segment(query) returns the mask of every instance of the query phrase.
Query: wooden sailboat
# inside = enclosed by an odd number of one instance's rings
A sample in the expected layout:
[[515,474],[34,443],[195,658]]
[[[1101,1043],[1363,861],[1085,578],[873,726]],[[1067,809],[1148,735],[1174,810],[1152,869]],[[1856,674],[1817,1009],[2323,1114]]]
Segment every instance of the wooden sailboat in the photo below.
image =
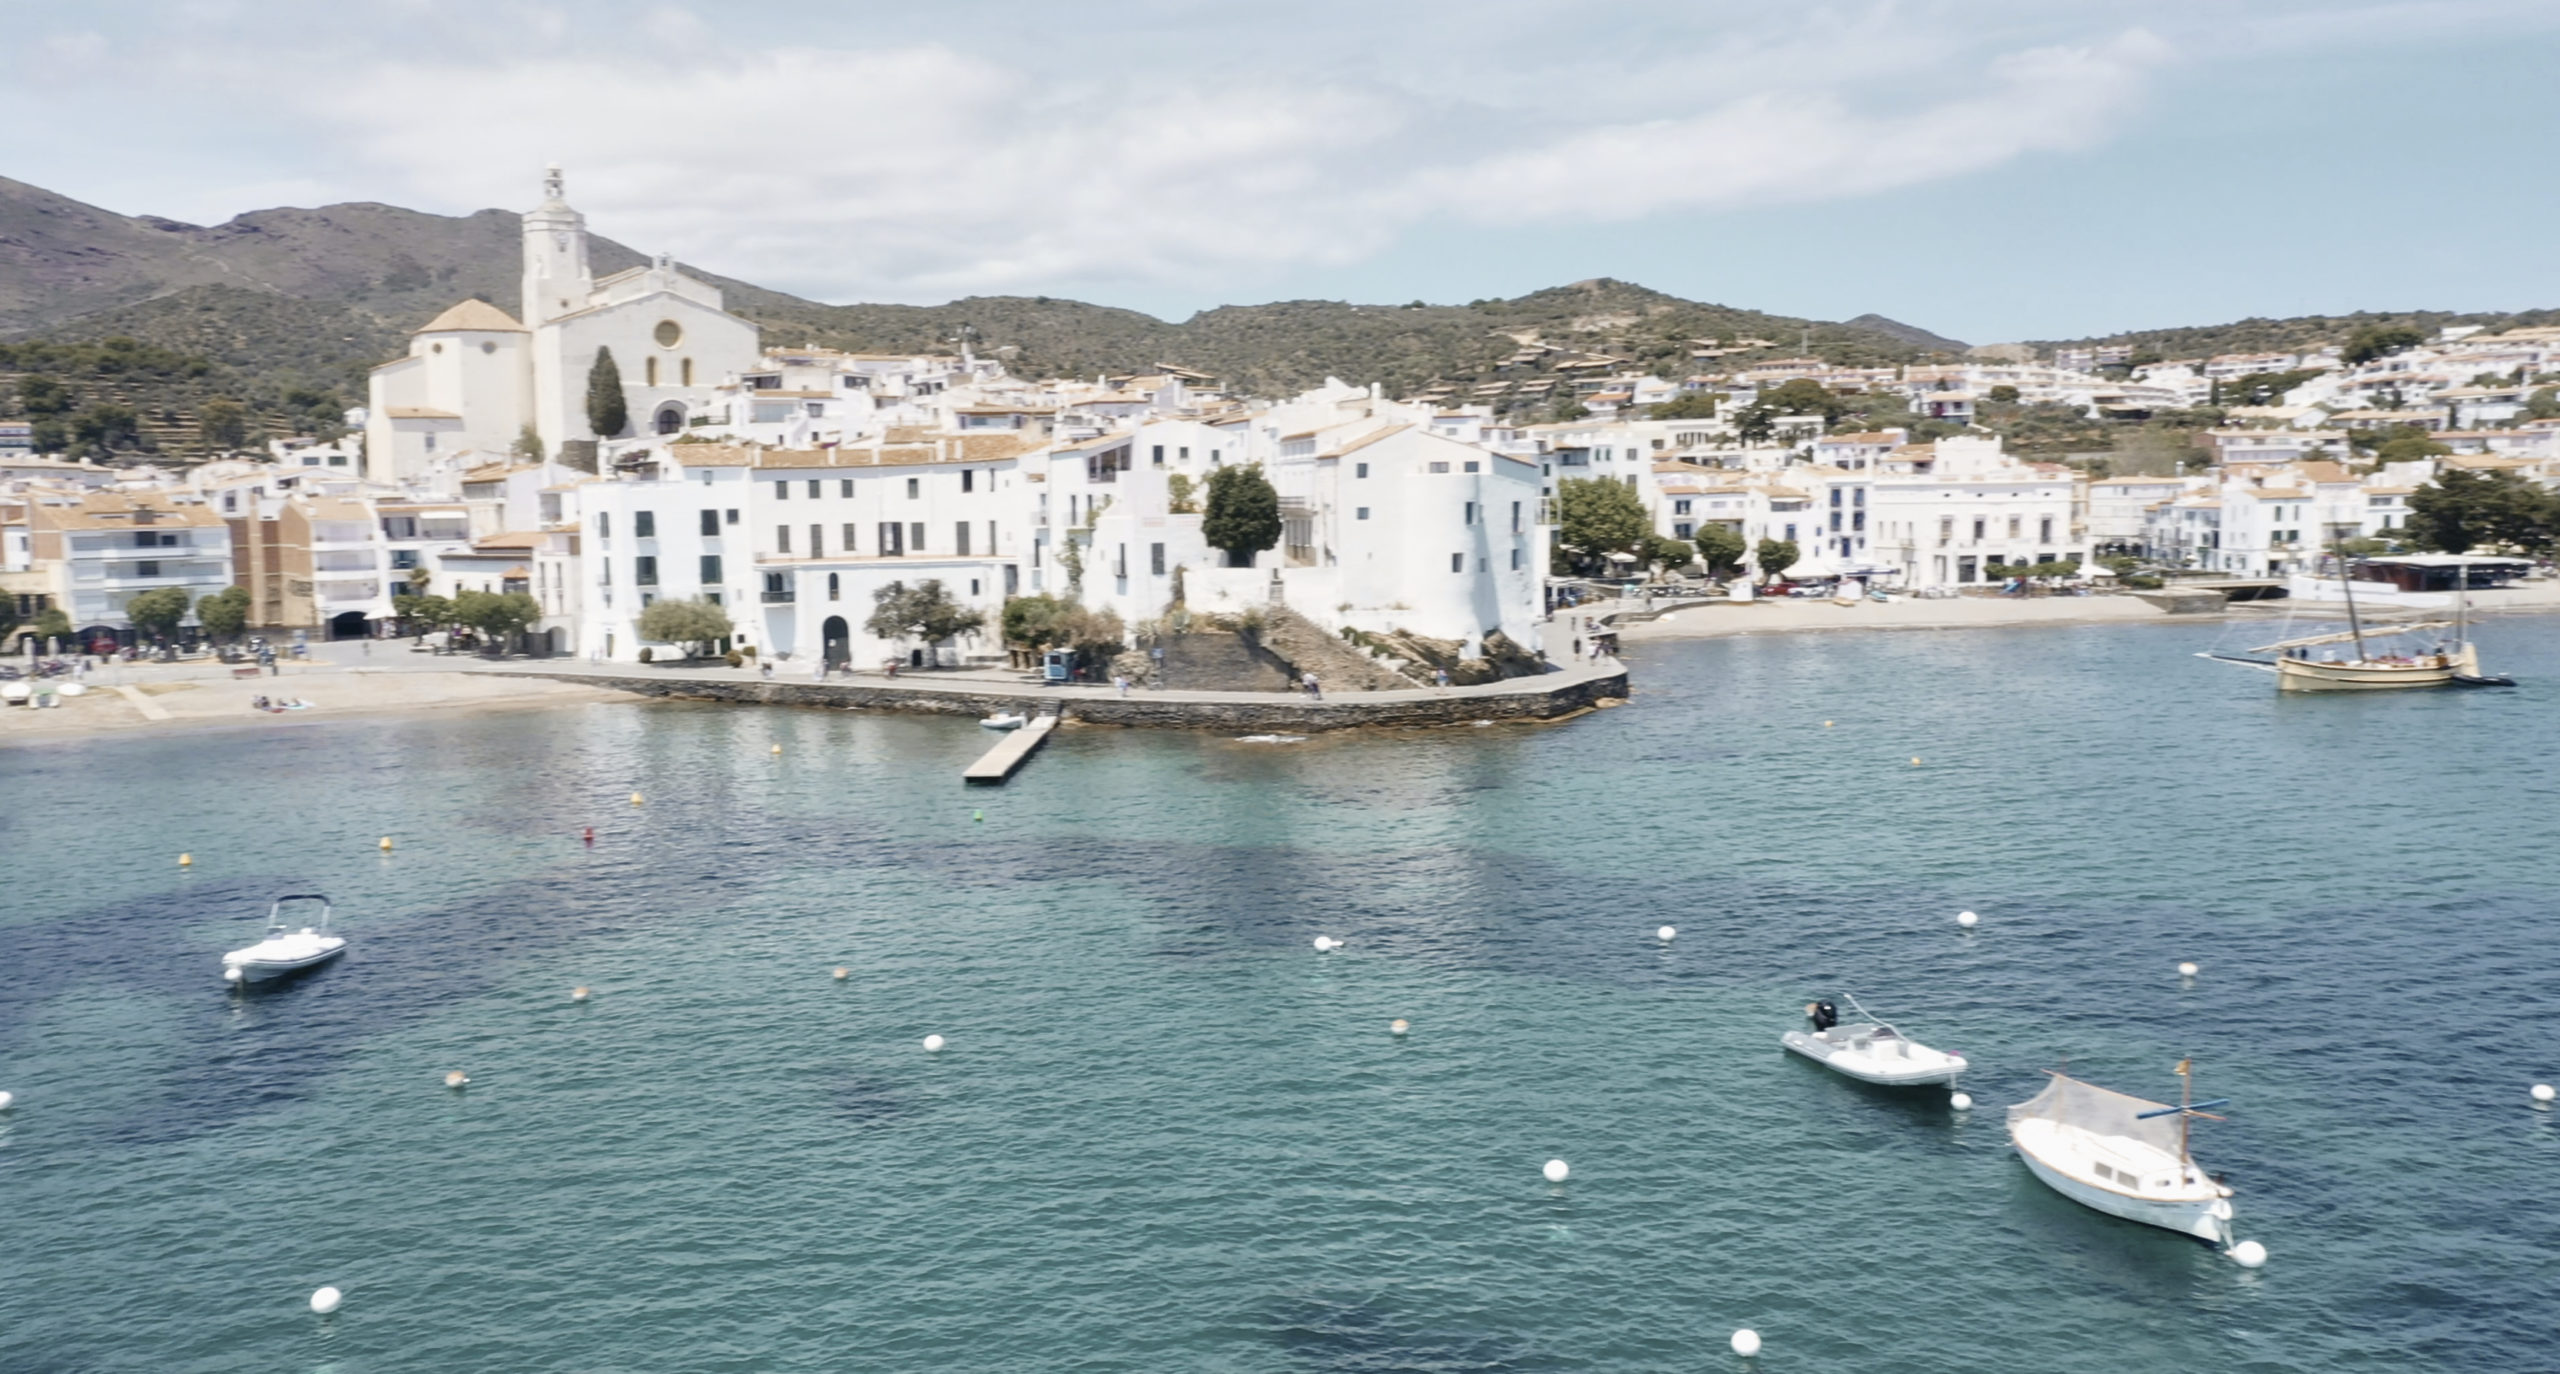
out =
[[[2390,622],[2367,628],[2355,603],[2351,571],[2341,548],[2338,558],[2350,629],[2346,631],[2286,639],[2247,651],[2252,654],[2274,654],[2271,660],[2210,653],[2201,656],[2242,663],[2274,672],[2283,691],[2364,690],[2457,685],[2512,685],[2512,680],[2480,673],[2477,649],[2467,638],[2467,566],[2458,572],[2457,616],[2454,620]],[[2391,641],[2444,629],[2454,633],[2425,650],[2396,651]],[[2343,657],[2334,650],[2313,655],[2324,646],[2352,644],[2352,657]]]

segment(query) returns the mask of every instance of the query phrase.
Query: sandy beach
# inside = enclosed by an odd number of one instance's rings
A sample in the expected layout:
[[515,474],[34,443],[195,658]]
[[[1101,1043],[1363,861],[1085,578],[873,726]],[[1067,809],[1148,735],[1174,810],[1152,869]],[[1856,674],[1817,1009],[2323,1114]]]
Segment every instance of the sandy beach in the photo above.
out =
[[[94,735],[161,732],[214,727],[289,728],[295,724],[394,714],[526,708],[634,698],[617,691],[557,681],[435,669],[349,667],[330,663],[288,664],[280,675],[240,680],[202,665],[124,665],[92,672],[83,695],[61,698],[58,708],[40,710],[17,707],[0,709],[0,747]],[[310,708],[270,714],[252,709],[251,699],[263,695],[273,699],[297,698],[312,703]]]

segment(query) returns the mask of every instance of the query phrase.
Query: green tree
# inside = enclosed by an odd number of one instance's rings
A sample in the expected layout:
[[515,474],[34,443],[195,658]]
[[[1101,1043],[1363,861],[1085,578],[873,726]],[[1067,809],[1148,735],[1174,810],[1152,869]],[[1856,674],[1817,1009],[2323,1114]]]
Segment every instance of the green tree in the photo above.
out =
[[1729,525],[1709,522],[1698,527],[1693,538],[1700,554],[1712,576],[1722,577],[1730,575],[1743,561],[1747,546],[1744,537]]
[[688,658],[706,655],[715,642],[732,634],[734,626],[724,608],[707,600],[695,599],[661,599],[644,608],[638,623],[638,631],[645,640],[685,645]]
[[246,627],[251,606],[251,597],[245,588],[234,586],[199,599],[196,605],[197,619],[208,634],[224,640],[235,640]]
[[1689,391],[1680,394],[1667,401],[1656,404],[1649,409],[1648,418],[1657,420],[1676,419],[1710,419],[1714,417],[1722,398],[1719,394],[1707,391]]
[[620,435],[628,426],[627,404],[617,364],[608,348],[600,346],[590,370],[586,398],[586,414],[591,431],[599,438],[612,438]]
[[0,647],[5,647],[7,642],[23,621],[17,606],[17,597],[0,593]]
[[1592,412],[1572,396],[1559,397],[1549,411],[1548,420],[1554,423],[1568,423],[1588,418]]
[[1574,555],[1575,565],[1589,572],[1605,566],[1609,553],[1638,551],[1653,536],[1652,523],[1633,489],[1613,479],[1567,479],[1559,481],[1556,494],[1557,542]]
[[1757,404],[1770,410],[1776,415],[1820,415],[1827,424],[1836,421],[1846,408],[1845,398],[1809,378],[1794,378],[1759,396]]
[[2510,546],[2529,554],[2547,553],[2560,543],[2560,496],[2508,472],[2449,469],[2409,496],[2408,537],[2421,547],[2458,555],[2482,547]]
[[1283,531],[1277,493],[1258,464],[1223,466],[1210,472],[1202,528],[1205,543],[1226,553],[1229,566],[1251,566],[1253,554],[1276,547]]
[[541,619],[543,612],[535,598],[524,592],[495,593],[464,590],[452,600],[452,615],[456,621],[477,631],[491,644],[503,649],[519,634]]
[[523,426],[511,449],[512,456],[522,461],[536,463],[543,461],[545,454],[545,446],[534,426],[529,423]]
[[395,611],[409,626],[412,633],[422,639],[426,633],[441,631],[457,623],[453,603],[445,597],[423,593],[394,598]]
[[59,379],[40,375],[29,375],[18,379],[17,390],[19,405],[30,417],[63,416],[74,408],[75,398],[70,388]]
[[1699,558],[1699,549],[1690,541],[1649,535],[1642,555],[1648,562],[1661,564],[1667,569],[1676,569],[1688,566]]
[[1191,514],[1200,512],[1193,479],[1185,473],[1175,472],[1167,476],[1168,503],[1169,514]]
[[2423,331],[2408,325],[2370,325],[2356,331],[2344,348],[2341,360],[2352,366],[2405,350],[2425,342],[2427,337]]
[[1765,443],[1775,436],[1775,421],[1780,413],[1764,403],[1755,403],[1737,413],[1733,421],[1738,436],[1747,444]]
[[2452,452],[2450,447],[2438,441],[2422,426],[2409,425],[2395,427],[2379,436],[2373,452],[2378,462],[2401,462],[2448,455]]
[[2021,401],[2021,392],[2013,385],[2002,384],[1993,386],[1987,391],[1985,398],[1988,402],[2003,404],[2015,404]]
[[1045,593],[1007,598],[1000,613],[1001,637],[1007,645],[1039,651],[1068,642],[1067,614],[1076,604]]
[[67,640],[75,633],[75,629],[66,612],[60,606],[48,606],[38,614],[28,628],[29,634],[40,641]]
[[1758,542],[1755,550],[1760,574],[1765,579],[1774,580],[1784,576],[1786,570],[1798,561],[1801,555],[1798,545],[1795,541],[1764,538]]
[[2544,386],[2532,392],[2526,401],[2525,418],[2532,420],[2560,418],[2560,386]]
[[131,407],[112,402],[101,402],[89,406],[72,417],[70,423],[73,442],[82,449],[102,455],[140,446],[141,438],[139,416]]
[[940,645],[964,633],[973,633],[984,627],[985,613],[962,606],[953,598],[939,579],[927,579],[910,588],[902,582],[893,582],[873,592],[875,609],[865,624],[866,631],[876,638],[894,641],[916,639],[928,646]]
[[233,400],[218,398],[206,402],[199,408],[199,433],[208,449],[222,451],[235,451],[247,444],[249,415],[245,407]]
[[138,635],[154,640],[166,639],[174,634],[190,608],[190,598],[183,587],[160,587],[136,594],[125,605],[126,618]]

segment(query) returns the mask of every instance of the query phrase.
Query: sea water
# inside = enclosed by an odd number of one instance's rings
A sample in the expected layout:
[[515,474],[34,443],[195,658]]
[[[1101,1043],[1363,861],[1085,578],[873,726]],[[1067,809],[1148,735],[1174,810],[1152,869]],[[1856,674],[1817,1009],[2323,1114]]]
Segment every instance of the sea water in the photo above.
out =
[[[992,737],[961,720],[654,703],[117,738],[0,750],[0,1113],[0,1367],[13,1371],[908,1370],[1679,1370],[1735,1368],[1726,1335],[1758,1329],[1766,1371],[2466,1370],[2560,1365],[2560,1123],[2525,1091],[2559,1076],[2560,620],[2517,618],[2481,633],[2518,690],[2280,697],[2264,674],[2190,657],[2221,636],[2189,625],[1761,638],[1640,647],[1630,704],[1556,726],[1349,734],[1278,746],[1189,733],[1069,729],[1002,791],[965,791],[958,774]],[[2192,1241],[2091,1213],[2044,1190],[2013,1157],[2000,1116],[2054,1068],[2173,1101],[2182,1057],[2227,1120],[2197,1126],[2197,1157],[2236,1185],[2237,1232],[2273,1254],[2253,1272]],[[1964,1115],[1938,1090],[1878,1092],[1779,1052],[1805,1001],[1842,990],[1975,1065]],[[243,995],[219,982],[219,954],[253,940],[274,895],[327,892],[353,952],[303,981]],[[346,1290],[334,1317],[304,1306],[323,1283]]]

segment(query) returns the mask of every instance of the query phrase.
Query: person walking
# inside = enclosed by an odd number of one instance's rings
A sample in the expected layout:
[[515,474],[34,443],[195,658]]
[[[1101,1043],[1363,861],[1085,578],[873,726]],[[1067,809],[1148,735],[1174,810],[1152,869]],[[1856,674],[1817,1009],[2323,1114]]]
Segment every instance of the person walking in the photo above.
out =
[[1303,680],[1305,689],[1312,700],[1322,701],[1320,682],[1313,670],[1305,671]]
[[1124,698],[1129,695],[1129,680],[1123,675],[1115,674],[1112,680],[1118,695]]
[[1435,667],[1435,680],[1438,687],[1445,690],[1451,685],[1451,679],[1448,670],[1444,667]]

